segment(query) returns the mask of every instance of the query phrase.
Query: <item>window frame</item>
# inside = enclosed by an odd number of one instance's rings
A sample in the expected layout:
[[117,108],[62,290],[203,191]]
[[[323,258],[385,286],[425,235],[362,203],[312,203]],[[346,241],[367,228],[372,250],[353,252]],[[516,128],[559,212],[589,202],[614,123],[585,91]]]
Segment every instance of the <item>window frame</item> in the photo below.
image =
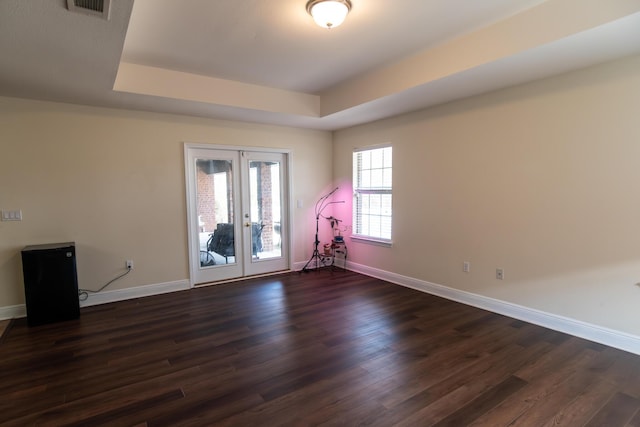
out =
[[[353,228],[351,238],[353,240],[384,246],[392,246],[393,240],[393,178],[391,178],[391,187],[384,186],[376,187],[371,186],[367,187],[358,186],[363,168],[358,168],[357,157],[358,153],[367,152],[389,148],[391,151],[391,166],[387,167],[382,166],[382,169],[389,169],[393,176],[393,146],[390,144],[379,145],[353,149],[352,161],[353,199],[352,212]],[[359,202],[358,198],[365,194],[382,195],[391,195],[390,234],[390,238],[379,237],[366,234],[358,233],[358,224],[363,222],[358,217],[359,212],[358,210]]]

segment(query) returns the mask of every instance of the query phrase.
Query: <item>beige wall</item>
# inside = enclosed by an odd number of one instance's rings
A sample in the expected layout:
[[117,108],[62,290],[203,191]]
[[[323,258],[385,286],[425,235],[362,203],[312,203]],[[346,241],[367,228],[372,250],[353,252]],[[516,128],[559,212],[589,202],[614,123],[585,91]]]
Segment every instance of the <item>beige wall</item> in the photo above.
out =
[[314,224],[312,208],[317,197],[330,185],[331,172],[331,133],[119,110],[104,109],[0,97],[0,209],[22,209],[24,221],[20,222],[0,222],[0,307],[22,304],[24,300],[21,268],[20,251],[25,245],[63,241],[75,241],[78,249],[78,270],[80,287],[96,289],[121,272],[126,259],[134,259],[135,270],[108,289],[118,289],[188,279],[188,264],[183,142],[191,142],[290,149],[293,158],[292,193],[293,201],[302,200],[303,208],[292,208],[293,261],[302,262],[310,255]]
[[[387,248],[348,241],[350,259],[357,263],[639,335],[640,263],[640,56],[463,100],[427,110],[337,132],[334,136],[334,173],[336,181],[350,183],[352,148],[392,142],[394,149],[394,245]],[[335,213],[349,219],[351,206],[349,201]],[[495,268],[505,268],[505,281],[495,280]],[[462,261],[471,261],[471,273],[462,273]]]

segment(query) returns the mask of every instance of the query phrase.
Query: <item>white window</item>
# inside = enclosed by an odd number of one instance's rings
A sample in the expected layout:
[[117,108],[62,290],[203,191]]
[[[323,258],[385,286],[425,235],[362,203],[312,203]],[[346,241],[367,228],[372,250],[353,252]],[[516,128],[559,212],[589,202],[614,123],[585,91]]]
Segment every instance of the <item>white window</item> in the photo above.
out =
[[360,150],[353,152],[353,177],[354,197],[353,216],[354,232],[353,237],[390,243],[392,235],[392,147],[388,147]]

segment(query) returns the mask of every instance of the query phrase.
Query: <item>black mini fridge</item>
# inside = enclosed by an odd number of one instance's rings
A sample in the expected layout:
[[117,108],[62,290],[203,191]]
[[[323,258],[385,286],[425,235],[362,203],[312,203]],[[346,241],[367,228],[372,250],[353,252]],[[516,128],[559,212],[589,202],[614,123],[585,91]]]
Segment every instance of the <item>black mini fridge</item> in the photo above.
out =
[[21,251],[22,259],[27,316],[27,322],[29,326],[34,326],[66,320],[76,319],[80,316],[76,262],[75,242],[70,242],[28,246]]

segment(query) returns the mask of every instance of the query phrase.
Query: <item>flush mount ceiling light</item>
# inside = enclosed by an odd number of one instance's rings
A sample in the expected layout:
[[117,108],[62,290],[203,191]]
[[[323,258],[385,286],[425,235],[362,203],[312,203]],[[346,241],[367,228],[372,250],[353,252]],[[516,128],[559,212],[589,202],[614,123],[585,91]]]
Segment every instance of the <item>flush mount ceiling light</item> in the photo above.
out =
[[309,0],[306,6],[307,11],[318,25],[324,28],[330,29],[339,26],[345,19],[351,8],[351,0]]

